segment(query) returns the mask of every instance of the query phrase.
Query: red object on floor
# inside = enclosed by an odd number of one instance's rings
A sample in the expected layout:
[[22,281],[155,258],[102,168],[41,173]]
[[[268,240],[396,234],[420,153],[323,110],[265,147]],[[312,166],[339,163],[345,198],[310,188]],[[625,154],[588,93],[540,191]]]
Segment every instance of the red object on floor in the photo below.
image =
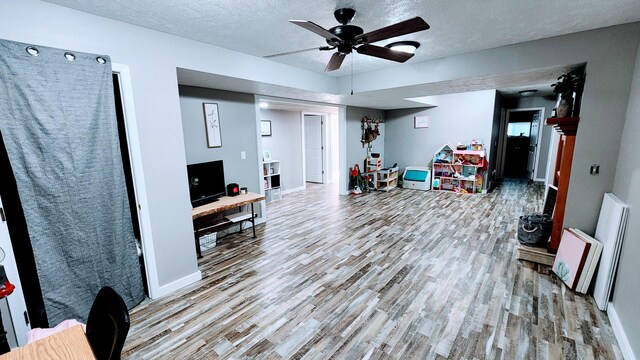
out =
[[11,294],[15,289],[15,285],[12,284],[8,281],[6,281],[3,287],[0,288],[0,298],[6,297],[7,296]]

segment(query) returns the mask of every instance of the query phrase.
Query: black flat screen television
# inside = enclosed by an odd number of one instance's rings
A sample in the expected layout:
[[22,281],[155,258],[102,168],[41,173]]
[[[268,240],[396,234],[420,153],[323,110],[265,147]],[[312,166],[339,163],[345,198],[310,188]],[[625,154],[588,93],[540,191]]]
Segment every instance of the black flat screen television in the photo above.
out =
[[188,165],[187,168],[189,184],[190,197],[193,208],[199,206],[215,201],[220,197],[225,195],[226,190],[225,185],[223,164],[222,160],[208,162]]

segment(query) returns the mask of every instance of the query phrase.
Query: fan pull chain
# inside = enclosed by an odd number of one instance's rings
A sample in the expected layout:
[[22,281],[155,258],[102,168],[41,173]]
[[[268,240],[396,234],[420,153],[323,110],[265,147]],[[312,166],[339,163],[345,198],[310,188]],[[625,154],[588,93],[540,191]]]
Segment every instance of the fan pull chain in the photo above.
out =
[[355,54],[352,54],[351,59],[351,94],[352,96],[354,92],[353,91],[353,60],[355,56]]

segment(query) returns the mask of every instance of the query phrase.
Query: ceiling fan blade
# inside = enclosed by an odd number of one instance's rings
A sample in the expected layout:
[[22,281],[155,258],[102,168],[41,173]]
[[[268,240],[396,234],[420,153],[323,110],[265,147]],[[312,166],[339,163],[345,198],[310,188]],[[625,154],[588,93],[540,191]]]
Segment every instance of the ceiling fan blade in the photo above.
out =
[[302,20],[290,20],[290,22],[299,26],[305,29],[315,33],[323,37],[328,40],[336,42],[342,40],[337,36],[333,34],[327,30],[316,24],[310,21]]
[[325,72],[332,71],[339,69],[346,56],[347,55],[339,52],[335,52],[332,56],[330,60],[325,69]]
[[274,54],[263,56],[265,58],[270,58],[287,55],[295,54],[309,51],[314,50],[323,50],[324,47],[315,47],[306,49],[299,50],[286,52]]
[[358,52],[358,53],[371,56],[403,63],[415,55],[413,54],[399,51],[391,50],[391,49],[374,45],[366,44],[367,45],[362,45],[354,49]]
[[430,27],[421,17],[416,17],[411,19],[407,20],[360,35],[355,37],[355,41],[361,43],[371,43],[399,36],[421,31],[429,29]]

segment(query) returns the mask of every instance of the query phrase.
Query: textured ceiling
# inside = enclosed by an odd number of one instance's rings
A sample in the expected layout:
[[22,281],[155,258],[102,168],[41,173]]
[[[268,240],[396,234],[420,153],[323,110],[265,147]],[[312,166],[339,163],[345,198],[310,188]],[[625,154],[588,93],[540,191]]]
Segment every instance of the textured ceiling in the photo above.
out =
[[[310,20],[326,28],[337,25],[332,13],[338,7],[352,7],[358,12],[352,23],[361,27],[367,32],[416,16],[422,16],[431,26],[430,30],[378,43],[382,45],[399,39],[420,41],[421,45],[411,63],[521,42],[640,20],[640,0],[577,0],[569,1],[547,0],[488,0],[480,1],[458,0],[387,0],[381,1],[359,0],[227,0],[205,1],[183,0],[45,0],[52,3],[200,41],[251,55],[260,56],[326,45],[323,38],[290,23],[290,19]],[[271,60],[322,73],[332,52],[312,51],[273,58]],[[355,73],[402,65],[392,62],[352,53],[344,62],[343,68],[329,74],[340,77],[349,73],[352,59]]]

